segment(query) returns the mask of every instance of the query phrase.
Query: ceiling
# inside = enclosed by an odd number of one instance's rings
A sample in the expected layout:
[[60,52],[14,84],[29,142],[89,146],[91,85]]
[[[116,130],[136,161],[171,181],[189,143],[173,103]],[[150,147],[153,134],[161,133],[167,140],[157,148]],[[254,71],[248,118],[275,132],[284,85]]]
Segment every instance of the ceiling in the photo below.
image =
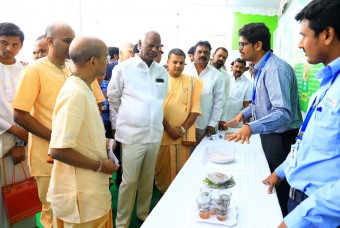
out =
[[245,14],[258,14],[271,16],[276,15],[281,16],[283,7],[289,0],[208,0],[210,1],[204,0],[179,0],[178,3],[183,4],[206,6],[218,6],[230,8],[231,11],[244,13]]

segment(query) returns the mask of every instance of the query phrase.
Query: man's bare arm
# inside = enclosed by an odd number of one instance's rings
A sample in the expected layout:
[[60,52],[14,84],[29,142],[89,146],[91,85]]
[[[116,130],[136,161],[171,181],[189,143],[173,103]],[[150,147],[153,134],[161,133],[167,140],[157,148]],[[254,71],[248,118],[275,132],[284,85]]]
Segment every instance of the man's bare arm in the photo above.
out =
[[16,109],[14,109],[14,119],[16,123],[17,123],[28,131],[33,134],[49,141],[50,141],[51,135],[51,130],[46,127],[39,122],[28,112]]

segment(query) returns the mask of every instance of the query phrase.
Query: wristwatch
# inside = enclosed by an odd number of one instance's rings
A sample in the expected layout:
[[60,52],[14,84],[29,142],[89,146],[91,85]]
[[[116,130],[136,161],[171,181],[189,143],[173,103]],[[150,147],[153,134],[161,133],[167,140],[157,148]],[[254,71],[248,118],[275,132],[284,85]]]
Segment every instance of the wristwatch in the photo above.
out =
[[25,146],[25,142],[22,140],[16,137],[16,146],[23,147]]
[[181,129],[184,134],[186,131],[184,127],[182,126],[181,125]]

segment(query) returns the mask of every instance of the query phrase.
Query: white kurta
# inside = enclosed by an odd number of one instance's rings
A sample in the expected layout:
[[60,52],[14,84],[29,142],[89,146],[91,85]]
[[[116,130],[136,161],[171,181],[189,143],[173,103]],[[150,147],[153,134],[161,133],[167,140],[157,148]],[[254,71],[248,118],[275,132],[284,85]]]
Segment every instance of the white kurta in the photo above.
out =
[[168,88],[168,76],[165,68],[154,61],[150,67],[137,55],[125,61],[116,66],[112,72],[112,77],[109,83],[107,92],[110,105],[118,112],[117,116],[116,131],[115,138],[120,142],[127,144],[139,144],[160,142],[163,134],[163,102],[166,96]]
[[[0,169],[0,186],[1,186],[12,183],[12,176],[13,168],[12,155],[5,156],[8,152],[15,144],[15,135],[5,132],[14,124],[13,114],[13,110],[11,106],[15,93],[20,70],[21,70],[21,66],[18,62],[11,65],[4,65],[0,62]],[[2,188],[0,187],[0,202],[0,227],[5,228],[9,227],[9,223],[7,218],[6,209],[4,204],[3,197]],[[32,216],[15,224],[10,227],[35,227],[35,216]],[[23,173],[21,164],[15,167],[15,181],[19,181],[24,179],[25,177]],[[27,156],[24,165],[24,166],[27,177],[29,177],[29,170],[27,164]]]
[[185,66],[184,73],[192,76],[199,77],[203,82],[203,89],[201,95],[200,101],[201,107],[201,115],[197,117],[196,124],[196,128],[201,129],[205,129],[209,126],[215,127],[220,120],[223,111],[223,107],[225,94],[225,80],[222,76],[220,71],[216,70],[213,66],[207,65],[205,69],[198,75],[195,65],[195,62]]
[[233,119],[236,115],[240,113],[243,108],[243,102],[246,101],[251,101],[252,97],[252,83],[243,75],[241,75],[236,81],[234,76],[231,76],[230,81],[230,88],[229,99],[227,109],[226,121],[229,121]]

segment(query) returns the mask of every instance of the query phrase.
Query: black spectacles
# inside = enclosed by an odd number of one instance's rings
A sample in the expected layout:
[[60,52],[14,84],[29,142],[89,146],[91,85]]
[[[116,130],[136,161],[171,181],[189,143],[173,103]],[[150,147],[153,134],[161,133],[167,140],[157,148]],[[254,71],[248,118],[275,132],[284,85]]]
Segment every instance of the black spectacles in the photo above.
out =
[[241,48],[245,48],[243,47],[249,44],[251,44],[251,42],[238,42],[238,46]]

